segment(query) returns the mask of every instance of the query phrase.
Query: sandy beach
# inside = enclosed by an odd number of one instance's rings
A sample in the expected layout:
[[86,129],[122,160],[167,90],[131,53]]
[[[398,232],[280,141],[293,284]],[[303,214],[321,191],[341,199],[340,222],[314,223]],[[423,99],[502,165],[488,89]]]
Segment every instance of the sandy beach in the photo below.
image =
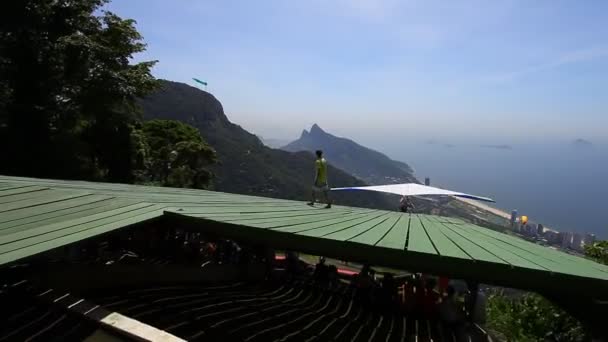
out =
[[491,213],[497,216],[502,217],[508,220],[510,220],[511,216],[511,213],[498,209],[477,201],[469,199],[457,197],[453,197],[456,198],[456,199],[466,203],[474,206],[478,208]]

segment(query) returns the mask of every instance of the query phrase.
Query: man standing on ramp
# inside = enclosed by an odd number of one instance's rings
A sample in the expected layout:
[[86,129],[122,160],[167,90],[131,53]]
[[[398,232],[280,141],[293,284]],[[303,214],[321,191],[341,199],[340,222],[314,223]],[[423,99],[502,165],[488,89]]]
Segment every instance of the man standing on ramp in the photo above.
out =
[[331,208],[331,202],[329,198],[329,187],[327,177],[327,161],[323,157],[323,153],[321,150],[317,150],[316,153],[317,158],[315,162],[315,179],[313,187],[312,196],[312,201],[307,204],[313,206],[316,200],[316,192],[322,192],[324,197],[327,204],[324,208]]

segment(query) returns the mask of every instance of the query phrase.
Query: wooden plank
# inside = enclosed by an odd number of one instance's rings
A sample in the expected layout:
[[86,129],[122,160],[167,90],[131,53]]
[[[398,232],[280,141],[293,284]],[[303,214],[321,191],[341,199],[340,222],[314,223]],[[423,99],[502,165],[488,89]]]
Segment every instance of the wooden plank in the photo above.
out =
[[[255,205],[261,207],[301,207],[302,203],[295,204],[290,202],[286,203],[279,203],[270,201],[268,202],[255,202],[242,200],[236,201],[225,200],[219,201],[211,201],[197,202],[195,203],[191,202],[169,201],[158,201],[143,197],[148,202],[152,202],[160,204],[168,204],[169,210],[174,211],[179,211],[183,212],[194,211],[202,207],[227,207],[249,205]],[[121,198],[126,198],[128,197],[121,196]]]
[[[356,212],[349,210],[337,210],[311,209],[313,210],[301,211],[292,211],[264,213],[248,213],[226,214],[208,214],[203,217],[208,219],[222,221],[233,221],[231,220],[248,221],[265,221],[270,219],[287,218],[294,218],[315,216],[336,215],[344,215]],[[358,212],[370,212],[371,210],[366,211],[355,211]]]
[[446,223],[450,223],[459,224],[466,223],[458,218],[447,216],[428,215],[424,214],[417,214],[419,217],[424,219],[434,221],[432,222]]
[[99,226],[89,227],[85,229],[75,230],[66,235],[62,235],[53,239],[38,241],[21,248],[12,250],[8,252],[0,254],[0,265],[27,257],[79,241],[125,227],[159,217],[162,213],[162,206],[159,206],[160,209],[140,214],[129,218]]
[[0,182],[0,190],[2,190],[8,188],[15,187],[12,184],[8,183]]
[[291,211],[272,213],[247,213],[227,214],[219,213],[213,214],[209,214],[202,216],[197,217],[203,217],[210,220],[222,221],[223,222],[234,220],[245,221],[255,221],[271,219],[290,218],[295,218],[319,215],[330,214],[345,214],[349,212],[345,211],[321,211],[312,210],[308,211]]
[[94,203],[77,208],[72,208],[71,212],[57,213],[52,213],[53,217],[45,215],[47,217],[41,217],[35,216],[22,220],[14,221],[7,223],[2,227],[0,227],[0,235],[12,234],[19,231],[22,231],[39,227],[43,225],[47,226],[54,223],[65,222],[75,219],[86,217],[96,214],[105,212],[125,207],[136,203],[130,200],[118,199],[113,200],[109,200]]
[[542,247],[521,239],[472,225],[465,226],[482,236],[493,239],[505,248],[551,271],[589,277],[603,278],[608,280],[608,272],[602,272],[600,268],[595,268],[592,262],[584,259],[574,260],[570,259],[567,254]]
[[296,219],[291,221],[275,222],[262,222],[254,224],[256,227],[270,229],[281,229],[287,227],[298,227],[295,229],[301,229],[302,226],[312,223],[319,224],[329,224],[335,220],[339,220],[343,223],[343,220],[355,217],[357,217],[352,214],[329,214],[325,216],[318,215],[315,217],[311,217]]
[[453,224],[465,224],[467,223],[463,220],[459,218],[453,217],[442,217],[442,222]]
[[304,231],[297,233],[303,235],[317,237],[322,237],[330,234],[336,232],[343,230],[362,224],[364,224],[370,221],[387,216],[388,216],[389,212],[381,212],[377,213],[371,214],[365,217],[365,220],[360,221],[356,220],[350,221],[340,224],[334,224]]
[[302,223],[298,224],[294,224],[287,226],[277,227],[271,228],[271,229],[283,232],[295,233],[326,227],[333,225],[344,224],[356,224],[354,222],[362,222],[366,220],[369,220],[369,216],[367,214],[355,213],[350,213],[352,214],[347,214],[341,217],[328,220],[323,220],[319,221]]
[[[105,194],[113,196],[122,197],[126,196],[155,202],[164,201],[167,203],[185,201],[185,203],[192,202],[198,203],[200,198],[204,197],[208,199],[224,199],[228,201],[235,201],[240,200],[249,202],[256,201],[262,201],[278,203],[304,204],[300,201],[281,200],[265,197],[253,196],[189,189],[180,189],[156,187],[139,186],[120,184],[99,183],[64,181],[41,180],[35,183],[57,188],[70,189],[76,189],[92,191],[98,194]],[[23,179],[20,181],[26,180],[31,181],[30,179]]]
[[500,264],[509,264],[509,263],[495,255],[491,250],[487,250],[471,241],[450,226],[454,223],[444,223],[441,231],[455,243],[463,249],[475,260],[490,262]]
[[439,216],[433,215],[416,214],[413,216],[417,216],[419,218],[423,218],[430,221],[435,222],[441,222]]
[[137,208],[120,213],[116,213],[120,210],[115,210],[113,214],[107,217],[87,221],[88,218],[79,219],[61,223],[61,225],[56,225],[49,231],[48,226],[43,227],[0,237],[0,254],[8,253],[23,248],[66,236],[70,236],[99,227],[123,222],[125,226],[137,221],[131,220],[143,215],[153,213],[157,217],[161,215],[163,207],[159,205],[149,205],[143,206],[138,204],[129,207]]
[[434,222],[443,223],[462,224],[466,223],[464,221],[458,218],[451,217],[445,216],[430,215],[422,214],[416,214],[421,218],[430,220]]
[[[261,208],[256,206],[248,205],[249,206],[235,207],[222,207],[210,208],[206,207],[202,208],[199,212],[195,213],[188,213],[187,216],[200,217],[204,217],[210,214],[229,214],[262,213],[278,213],[283,212],[285,213],[298,211],[302,212],[315,210],[311,208],[304,205],[300,207],[275,207]],[[183,214],[185,213],[179,212],[175,212],[179,214]]]
[[69,193],[66,192],[59,195],[55,194],[41,196],[27,201],[10,203],[11,204],[6,204],[0,207],[0,213],[6,212],[18,209],[28,208],[50,203],[58,202],[74,198],[83,197],[91,194],[88,193],[83,193],[79,192]]
[[0,197],[3,197],[13,195],[40,191],[49,189],[48,187],[34,186],[25,186],[21,187],[18,187],[6,189],[3,189],[0,193]]
[[[145,201],[152,202],[162,204],[167,203],[167,210],[181,214],[193,214],[200,213],[202,208],[217,208],[222,207],[229,208],[243,206],[251,206],[263,208],[273,207],[282,208],[305,208],[317,210],[324,210],[324,208],[318,206],[314,207],[306,206],[304,202],[279,202],[281,203],[273,202],[255,202],[251,200],[241,201],[210,201],[198,203],[153,201],[147,200]],[[332,206],[332,211],[346,210],[350,211],[363,210],[369,210],[367,209],[338,206]]]
[[91,195],[87,196],[76,198],[59,202],[42,205],[35,207],[14,210],[0,215],[0,228],[3,223],[10,222],[16,220],[47,214],[52,214],[55,212],[59,212],[70,209],[80,207],[80,206],[113,198],[108,196],[100,195]]
[[97,183],[74,181],[45,181],[37,182],[33,181],[33,183],[61,189],[76,189],[88,191],[93,191],[99,194],[104,194],[123,197],[124,196],[144,197],[150,199],[157,199],[157,196],[163,196],[167,199],[173,201],[178,197],[189,199],[204,198],[210,198],[221,199],[221,198],[238,200],[239,199],[251,201],[255,199],[269,201],[283,202],[302,203],[302,202],[282,200],[266,197],[243,195],[192,189],[183,189],[120,184],[101,183]]
[[436,255],[437,252],[426,232],[419,218],[419,217],[412,215],[410,222],[408,242],[407,246],[407,250],[417,252],[431,254]]
[[114,217],[137,210],[148,208],[156,205],[145,203],[137,203],[139,204],[128,205],[117,209],[106,211],[96,214],[46,225],[41,225],[35,228],[7,235],[0,236],[0,252],[3,245],[19,240],[31,238],[40,235],[48,234],[57,231],[61,231],[73,227]]
[[300,223],[314,222],[327,219],[343,217],[346,213],[334,212],[326,212],[324,213],[313,213],[309,215],[295,217],[291,216],[283,217],[268,218],[246,219],[248,218],[240,219],[220,220],[223,222],[254,226],[258,227],[263,226],[269,228],[289,226]]
[[0,204],[4,204],[21,201],[27,200],[45,195],[61,193],[61,191],[49,189],[43,189],[43,190],[28,192],[10,195],[0,197]]
[[505,245],[496,240],[478,233],[471,229],[466,225],[450,225],[451,228],[477,245],[489,251],[501,259],[513,266],[539,270],[547,270],[547,269],[515,253],[510,249],[505,247]]
[[156,192],[163,193],[192,193],[194,194],[214,192],[204,190],[160,187],[128,184],[108,183],[99,183],[83,181],[67,181],[17,177],[4,177],[0,179],[16,185],[20,184],[46,186],[55,188],[82,189],[87,189],[95,191],[100,190],[107,190],[127,192],[148,192],[152,193]]
[[376,246],[380,247],[396,249],[401,250],[405,249],[409,228],[410,222],[410,214],[398,214],[399,216],[398,220],[391,228],[381,240],[376,243]]
[[280,200],[269,198],[246,196],[207,195],[199,196],[186,195],[166,194],[150,194],[134,192],[99,191],[88,189],[83,189],[87,191],[93,191],[98,194],[102,194],[114,196],[138,198],[145,198],[152,201],[183,202],[199,203],[214,202],[238,202],[261,203],[295,204],[299,203],[302,204],[303,202]]
[[310,207],[298,206],[253,206],[249,204],[238,206],[199,206],[196,209],[192,208],[189,210],[167,210],[177,214],[201,217],[201,216],[208,217],[220,217],[224,216],[227,217],[231,216],[238,217],[242,215],[266,215],[270,212],[282,213],[286,215],[293,214],[312,213],[327,210],[315,209]]
[[519,251],[524,251],[544,260],[552,262],[554,264],[562,265],[567,264],[577,269],[581,268],[588,269],[590,267],[603,272],[608,272],[608,266],[602,265],[587,259],[565,253],[548,248],[511,236],[489,230],[477,229],[481,227],[472,226],[471,224],[470,228],[485,235],[493,237],[511,246]]
[[372,220],[354,226],[349,228],[324,235],[325,238],[343,241],[348,240],[366,232],[381,224],[389,219],[391,215],[387,214]]
[[[402,215],[403,214],[394,213],[388,217],[385,221],[360,235],[350,238],[349,241],[371,245],[376,245],[394,226],[398,222]],[[405,237],[407,235],[407,231],[404,236]],[[405,238],[403,241],[405,242]]]
[[421,217],[417,216],[426,231],[428,236],[437,250],[440,256],[447,256],[456,258],[467,259],[471,259],[471,257],[466,253],[457,245],[450,239],[442,233],[441,228],[441,223],[434,221],[429,220],[428,217]]

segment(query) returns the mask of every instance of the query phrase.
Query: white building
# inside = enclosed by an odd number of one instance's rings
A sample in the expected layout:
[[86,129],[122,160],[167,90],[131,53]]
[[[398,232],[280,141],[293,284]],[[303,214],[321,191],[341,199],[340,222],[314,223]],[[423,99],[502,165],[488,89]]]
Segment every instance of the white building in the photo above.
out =
[[594,244],[596,240],[596,236],[594,234],[588,233],[585,236],[584,241],[584,245],[592,245]]
[[583,244],[582,246],[583,240],[583,235],[579,233],[575,233],[573,236],[572,241],[571,248],[578,251],[582,251],[583,249]]
[[570,248],[572,245],[573,238],[573,234],[570,232],[562,232],[560,233],[561,237],[561,247],[564,248]]

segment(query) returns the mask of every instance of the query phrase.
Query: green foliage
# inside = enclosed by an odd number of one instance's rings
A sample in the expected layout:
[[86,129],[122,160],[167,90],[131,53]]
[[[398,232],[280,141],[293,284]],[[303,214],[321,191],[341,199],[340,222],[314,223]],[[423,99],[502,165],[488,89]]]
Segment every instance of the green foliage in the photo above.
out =
[[100,9],[108,0],[24,0],[20,1],[2,1],[0,7],[0,144],[11,147],[0,157],[0,173],[43,177],[105,179],[115,181],[131,181],[133,175],[136,147],[131,144],[138,140],[132,137],[134,125],[139,117],[135,100],[156,88],[157,83],[149,71],[155,62],[130,63],[131,56],[145,50],[145,45],[132,20],[124,20],[113,14]]
[[601,263],[608,265],[608,240],[603,240],[605,241],[600,241],[596,242],[592,245],[585,246],[585,255]]
[[499,291],[488,297],[487,306],[488,328],[497,331],[509,341],[566,341],[570,342],[585,341],[589,339],[580,323],[564,311],[539,295],[533,294],[528,294],[513,296],[508,296]]
[[173,120],[153,120],[144,123],[142,127],[137,132],[139,151],[137,155],[139,168],[143,169],[139,174],[139,182],[152,182],[167,186],[201,188],[207,187],[213,176],[208,167],[217,161],[215,152],[202,138],[198,130],[192,126]]

